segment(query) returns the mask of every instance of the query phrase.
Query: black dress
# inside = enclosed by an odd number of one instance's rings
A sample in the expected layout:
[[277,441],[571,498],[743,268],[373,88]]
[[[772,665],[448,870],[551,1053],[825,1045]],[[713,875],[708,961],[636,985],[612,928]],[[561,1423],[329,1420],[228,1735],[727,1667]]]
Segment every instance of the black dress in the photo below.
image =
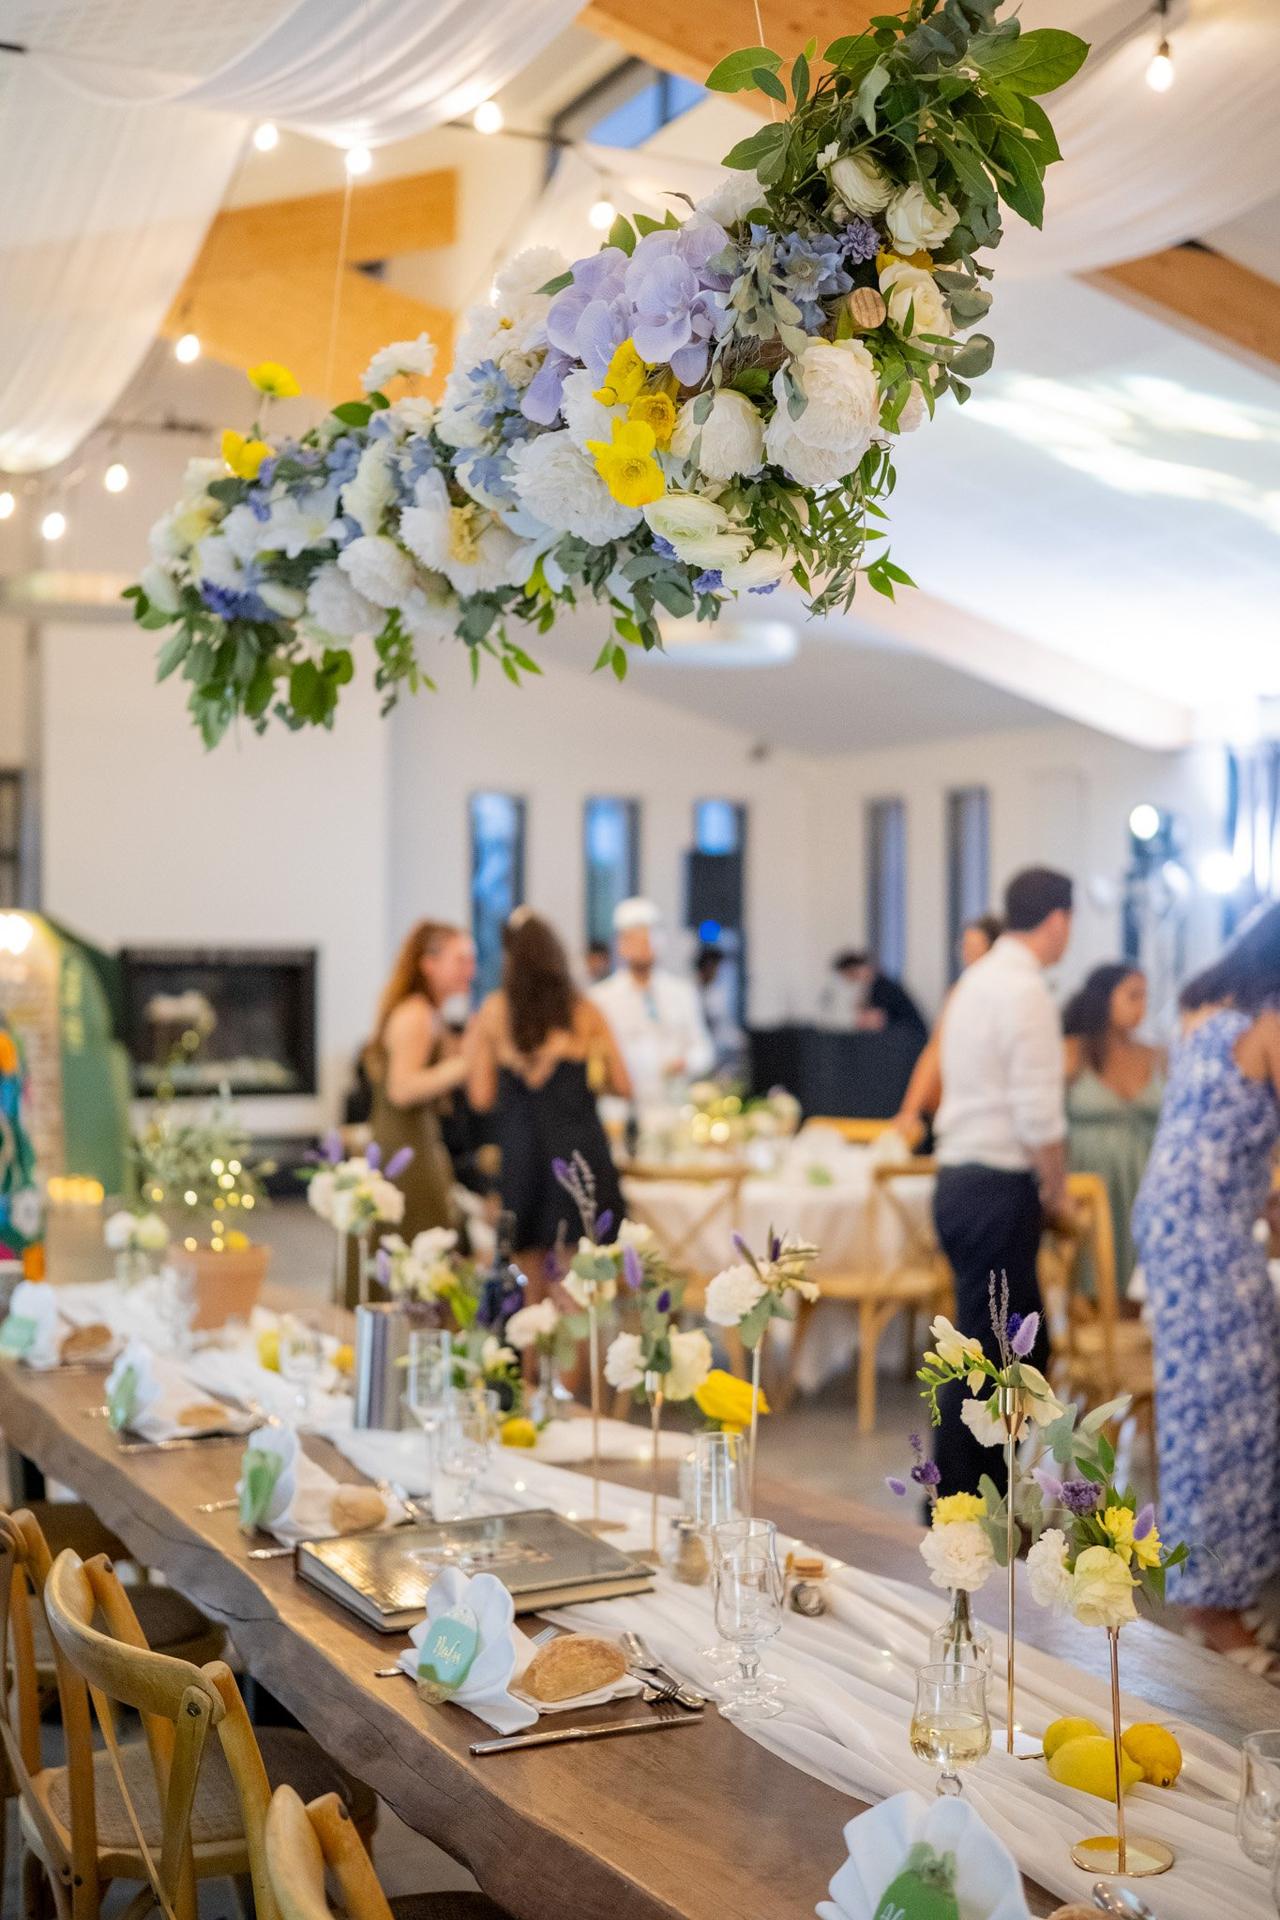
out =
[[576,1153],[586,1161],[595,1179],[598,1211],[612,1214],[614,1229],[623,1216],[624,1204],[618,1176],[590,1086],[586,1061],[562,1059],[543,1083],[534,1087],[509,1066],[499,1067],[496,1129],[501,1152],[501,1191],[503,1208],[516,1215],[515,1248],[548,1250],[555,1245],[562,1222],[571,1246],[582,1230],[573,1199],[559,1184],[552,1169],[556,1160],[570,1161]]

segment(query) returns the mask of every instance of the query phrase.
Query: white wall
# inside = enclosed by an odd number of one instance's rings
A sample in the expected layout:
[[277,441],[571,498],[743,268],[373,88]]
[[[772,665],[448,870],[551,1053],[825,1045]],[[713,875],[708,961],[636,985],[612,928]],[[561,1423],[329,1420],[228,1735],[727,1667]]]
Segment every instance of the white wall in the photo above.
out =
[[[815,850],[813,935],[822,956],[866,937],[865,804],[874,798],[901,797],[906,801],[908,847],[907,980],[929,1008],[936,1008],[946,987],[946,796],[952,788],[985,785],[990,795],[992,909],[998,909],[1004,883],[1018,868],[1032,864],[1058,865],[1078,882],[1074,940],[1059,975],[1064,986],[1073,986],[1093,964],[1120,955],[1119,908],[1091,896],[1091,883],[1117,883],[1128,859],[1128,814],[1143,799],[1176,812],[1187,825],[1187,860],[1221,843],[1223,756],[1220,749],[1159,754],[1132,747],[1083,726],[1067,723],[1049,728],[1013,729],[811,764],[806,783],[810,842]],[[1216,903],[1199,895],[1187,928],[1189,964],[1211,952],[1220,930]]]

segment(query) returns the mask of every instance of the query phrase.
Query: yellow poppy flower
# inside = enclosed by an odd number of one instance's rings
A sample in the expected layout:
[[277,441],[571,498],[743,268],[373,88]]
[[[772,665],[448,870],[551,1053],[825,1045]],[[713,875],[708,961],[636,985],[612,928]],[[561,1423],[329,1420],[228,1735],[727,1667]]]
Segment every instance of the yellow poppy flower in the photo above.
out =
[[665,449],[669,446],[676,424],[676,412],[672,400],[664,391],[642,393],[629,404],[628,420],[641,422],[651,427],[658,448]]
[[268,360],[257,364],[247,370],[249,380],[253,386],[265,395],[275,398],[287,398],[299,396],[301,390],[298,381],[291,371],[280,363]]
[[594,398],[603,405],[628,404],[640,395],[650,370],[640,357],[631,338],[627,338],[614,350],[601,387],[594,391]]
[[[720,1369],[712,1369],[694,1393],[695,1403],[706,1418],[728,1431],[742,1432],[750,1422],[752,1394],[750,1383]],[[770,1410],[762,1388],[760,1395],[760,1412],[767,1415]]]
[[232,473],[238,477],[247,480],[255,480],[264,461],[273,456],[274,449],[264,441],[249,437],[229,429],[224,431],[221,442],[222,458]]
[[614,420],[612,442],[588,441],[585,448],[594,458],[596,468],[613,498],[626,507],[639,508],[659,499],[665,491],[665,479],[655,457],[656,438],[652,428],[642,422]]

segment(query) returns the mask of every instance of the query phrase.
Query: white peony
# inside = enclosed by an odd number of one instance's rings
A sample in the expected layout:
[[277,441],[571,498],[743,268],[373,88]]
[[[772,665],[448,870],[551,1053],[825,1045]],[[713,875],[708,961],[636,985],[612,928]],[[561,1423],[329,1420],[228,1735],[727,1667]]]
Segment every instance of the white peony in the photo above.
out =
[[808,404],[797,418],[791,416],[783,370],[774,375],[775,410],[766,432],[766,456],[804,487],[831,483],[854,471],[867,449],[879,422],[879,389],[875,367],[866,348],[856,341],[832,342],[814,339],[790,366]]
[[355,588],[347,574],[335,563],[326,563],[317,571],[307,590],[306,613],[321,631],[337,638],[352,638],[358,635],[375,633],[383,624],[382,610]]
[[616,1335],[606,1352],[604,1371],[607,1382],[616,1390],[622,1392],[632,1391],[640,1386],[643,1380],[643,1369],[641,1365],[641,1337],[635,1333],[623,1332]]
[[992,1446],[1003,1444],[1007,1437],[1005,1425],[995,1410],[995,1396],[985,1399],[967,1398],[961,1408],[961,1419],[981,1445]]
[[930,1570],[930,1582],[941,1589],[975,1592],[984,1585],[995,1564],[994,1552],[985,1530],[979,1522],[970,1520],[932,1527],[920,1543],[920,1552]]
[[663,1382],[666,1399],[677,1401],[688,1400],[703,1383],[711,1369],[713,1357],[711,1343],[705,1332],[699,1328],[685,1331],[672,1330],[669,1337],[672,1365]]
[[1026,1565],[1031,1594],[1037,1604],[1059,1611],[1066,1609],[1072,1589],[1072,1576],[1067,1566],[1068,1546],[1066,1536],[1059,1528],[1045,1530],[1028,1551]]
[[913,184],[899,189],[887,204],[886,223],[895,247],[908,254],[922,248],[931,250],[942,247],[958,223],[959,214],[946,195],[939,196],[940,206],[933,206],[921,185]]
[[436,360],[436,347],[424,330],[415,340],[392,343],[374,354],[362,377],[362,385],[365,393],[380,392],[390,380],[398,375],[425,377],[433,371]]
[[584,368],[570,373],[564,381],[561,410],[566,429],[575,446],[583,450],[588,440],[611,441],[613,421],[625,419],[628,412],[626,406],[607,406],[595,398],[596,379]]
[[513,256],[496,274],[493,285],[495,304],[501,309],[509,302],[523,302],[565,271],[568,263],[562,254],[554,247],[538,245],[525,249]]
[[418,504],[401,512],[400,531],[406,546],[426,568],[444,577],[458,594],[473,594],[516,582],[526,573],[523,544],[486,509],[477,505],[451,506],[443,476],[433,471],[419,481],[415,491]]
[[705,1318],[713,1324],[729,1327],[738,1325],[763,1297],[766,1289],[755,1270],[748,1263],[740,1263],[729,1267],[714,1277],[707,1288]]
[[549,1298],[518,1310],[507,1323],[506,1336],[513,1347],[520,1351],[524,1351],[535,1345],[538,1340],[550,1338],[555,1332],[560,1316],[553,1302]]
[[819,155],[819,164],[826,166],[828,179],[833,191],[851,213],[870,216],[882,211],[889,203],[894,190],[892,182],[874,161],[855,152],[837,157],[827,148],[827,155]]
[[174,577],[164,566],[154,562],[149,564],[142,570],[139,583],[150,605],[159,612],[168,614],[177,613],[180,604],[178,585]]
[[740,170],[728,170],[718,185],[696,205],[695,212],[727,229],[736,224],[755,208],[763,204],[766,193],[753,169]]
[[724,387],[715,394],[708,416],[700,425],[694,417],[697,401],[686,401],[681,408],[671,443],[671,451],[683,460],[693,459],[696,444],[698,470],[710,480],[725,481],[758,473],[763,460],[764,430],[759,411],[747,396]]
[[743,592],[769,585],[780,580],[791,571],[796,561],[793,554],[766,547],[760,547],[747,554],[744,559],[726,565],[721,569],[724,588],[739,592]]
[[912,333],[949,336],[953,330],[945,300],[931,273],[906,261],[892,260],[879,275],[880,291],[885,299],[890,321],[901,332],[906,332],[909,313]]
[[672,489],[644,509],[644,517],[653,533],[669,542],[680,552],[685,543],[701,540],[725,531],[731,525],[728,513],[707,495]]
[[383,520],[395,497],[395,480],[391,466],[395,448],[387,438],[369,442],[361,454],[355,474],[342,490],[341,503],[343,512],[352,518],[366,535],[381,532]]
[[414,585],[414,567],[411,559],[393,540],[379,535],[364,535],[349,543],[339,555],[337,564],[350,580],[357,593],[380,608],[387,609],[398,606]]
[[576,445],[567,430],[542,434],[515,447],[511,455],[517,494],[521,504],[550,530],[571,532],[599,547],[624,537],[640,524],[641,512],[615,501],[589,458]]

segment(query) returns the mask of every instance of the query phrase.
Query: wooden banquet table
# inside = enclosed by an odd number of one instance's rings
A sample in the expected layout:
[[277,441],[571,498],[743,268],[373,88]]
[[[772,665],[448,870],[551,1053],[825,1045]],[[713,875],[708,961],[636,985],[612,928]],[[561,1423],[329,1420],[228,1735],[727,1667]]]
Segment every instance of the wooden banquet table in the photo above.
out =
[[[808,1920],[843,1854],[842,1827],[863,1804],[767,1751],[713,1711],[679,1739],[608,1741],[474,1759],[466,1747],[486,1730],[461,1709],[425,1710],[403,1679],[376,1680],[372,1671],[394,1661],[404,1641],[375,1633],[294,1575],[290,1560],[250,1562],[234,1511],[201,1515],[197,1505],[231,1495],[241,1455],[237,1444],[208,1444],[174,1452],[124,1454],[105,1421],[87,1416],[102,1398],[101,1374],[27,1371],[8,1363],[0,1374],[0,1426],[9,1447],[88,1500],[137,1555],[229,1630],[246,1668],[326,1747],[412,1826],[466,1864],[484,1889],[518,1920]],[[1143,1622],[1125,1630],[1126,1687],[1169,1713],[1232,1740],[1276,1720],[1275,1696],[1216,1657]],[[903,1520],[770,1481],[762,1471],[759,1504],[791,1532],[847,1562],[919,1584],[918,1532]],[[1104,1672],[1107,1640],[1025,1606],[1019,1636],[1096,1673]],[[360,1478],[328,1443],[309,1438],[307,1449],[340,1479]],[[1047,1915],[1056,1900],[1031,1886],[1031,1911]],[[634,1700],[595,1710],[602,1718],[634,1714]],[[988,1593],[983,1610],[999,1623],[1000,1596]],[[610,1462],[608,1476],[623,1482],[636,1474]]]

